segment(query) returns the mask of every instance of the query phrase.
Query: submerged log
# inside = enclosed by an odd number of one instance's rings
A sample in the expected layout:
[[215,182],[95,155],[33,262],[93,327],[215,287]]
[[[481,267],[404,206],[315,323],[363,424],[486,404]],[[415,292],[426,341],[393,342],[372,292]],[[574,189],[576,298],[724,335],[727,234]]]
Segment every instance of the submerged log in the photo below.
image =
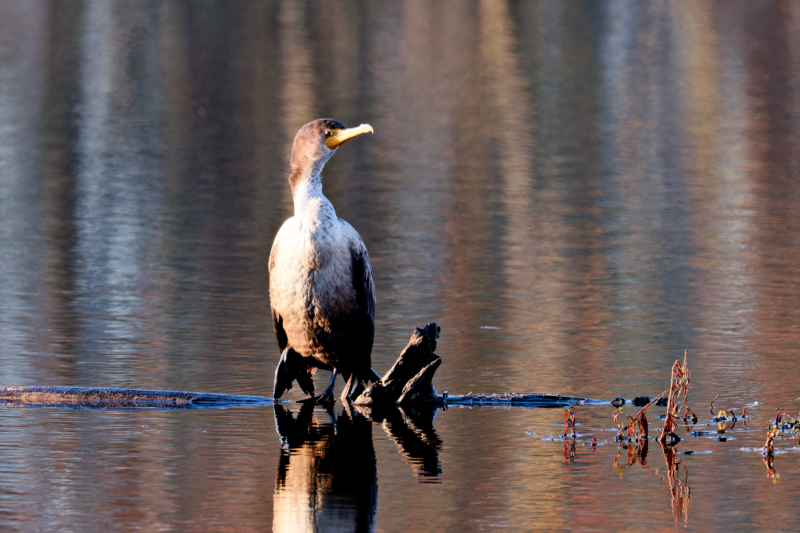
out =
[[545,408],[554,407],[585,406],[609,404],[609,401],[591,399],[587,398],[552,394],[525,393],[470,394],[463,395],[448,395],[443,398],[443,403],[448,406],[502,406],[525,407],[540,407]]
[[[275,403],[272,397],[161,390],[124,389],[93,387],[51,387],[32,386],[28,387],[0,387],[0,405],[104,409],[157,408],[167,409],[182,408],[225,408],[241,406],[268,405]],[[416,403],[407,401],[402,405],[466,406],[546,407],[562,407],[572,405],[602,405],[610,402],[585,398],[558,395],[525,393],[445,395],[435,397],[435,401]],[[395,403],[374,405],[395,406]],[[362,403],[356,407],[371,407]]]

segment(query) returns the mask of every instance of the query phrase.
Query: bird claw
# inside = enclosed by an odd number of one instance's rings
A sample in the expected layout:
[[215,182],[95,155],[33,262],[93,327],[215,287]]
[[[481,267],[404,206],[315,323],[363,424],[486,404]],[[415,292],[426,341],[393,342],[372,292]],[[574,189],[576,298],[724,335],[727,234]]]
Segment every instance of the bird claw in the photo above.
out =
[[302,400],[298,400],[297,403],[308,404],[317,404],[328,407],[333,405],[335,403],[335,399],[332,393],[327,391],[322,394],[317,396],[310,397]]
[[[296,379],[302,390],[307,393],[310,397],[303,400],[298,400],[298,403],[312,403],[324,405],[331,405],[336,402],[333,395],[334,385],[338,372],[334,367],[329,385],[320,396],[312,396],[315,390],[312,376],[308,368],[304,366],[302,357],[292,349],[287,347],[282,354],[276,371],[274,399],[280,398],[284,391],[291,389],[292,382]],[[372,368],[368,368],[361,376],[355,373],[350,374],[347,378],[345,387],[340,398],[343,403],[349,402],[360,394],[365,388],[366,382],[377,382],[382,379]]]
[[352,401],[353,396],[360,384],[361,386],[361,380],[357,376],[355,372],[347,379],[346,384],[341,396],[341,402],[346,403]]

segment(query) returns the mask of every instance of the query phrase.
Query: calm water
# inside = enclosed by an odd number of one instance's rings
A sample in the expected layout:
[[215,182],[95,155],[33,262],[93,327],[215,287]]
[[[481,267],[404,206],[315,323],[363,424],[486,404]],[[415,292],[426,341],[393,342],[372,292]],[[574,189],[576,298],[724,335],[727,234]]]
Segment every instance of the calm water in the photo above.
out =
[[364,416],[337,403],[333,412],[301,410],[296,404],[216,410],[82,410],[0,407],[0,529],[25,531],[244,531],[321,529],[341,531],[714,530],[794,530],[799,514],[800,448],[796,439],[779,440],[771,469],[758,452],[776,407],[800,409],[800,92],[800,2],[761,2],[419,2],[136,2],[19,0],[0,2],[0,384],[135,387],[269,395],[278,354],[269,316],[267,260],[274,235],[292,210],[286,169],[292,138],[302,123],[326,115],[350,125],[372,123],[376,133],[349,143],[326,166],[324,185],[339,214],[359,230],[370,251],[378,297],[374,368],[385,373],[416,327],[435,320],[442,327],[436,388],[457,393],[515,391],[553,392],[603,399],[657,394],[668,386],[669,366],[687,350],[694,382],[689,401],[710,431],[709,401],[719,393],[715,408],[748,406],[752,419],[725,434],[685,438],[672,458],[653,442],[646,459],[631,464],[613,441],[612,407],[581,408],[574,457],[559,438],[562,410],[477,408],[440,411],[433,418],[400,413]]

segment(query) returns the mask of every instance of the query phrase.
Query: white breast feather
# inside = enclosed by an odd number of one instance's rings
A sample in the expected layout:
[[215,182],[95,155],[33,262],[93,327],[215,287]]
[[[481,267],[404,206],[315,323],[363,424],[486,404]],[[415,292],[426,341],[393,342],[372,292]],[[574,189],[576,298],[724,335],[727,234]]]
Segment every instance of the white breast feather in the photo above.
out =
[[311,355],[313,342],[310,337],[315,328],[329,329],[331,319],[335,313],[351,312],[355,306],[355,291],[352,285],[352,262],[351,249],[353,238],[360,239],[354,229],[347,223],[341,223],[326,200],[322,198],[322,203],[301,214],[310,216],[294,216],[284,223],[275,239],[270,260],[270,296],[272,308],[283,318],[283,324],[291,346],[305,355]]

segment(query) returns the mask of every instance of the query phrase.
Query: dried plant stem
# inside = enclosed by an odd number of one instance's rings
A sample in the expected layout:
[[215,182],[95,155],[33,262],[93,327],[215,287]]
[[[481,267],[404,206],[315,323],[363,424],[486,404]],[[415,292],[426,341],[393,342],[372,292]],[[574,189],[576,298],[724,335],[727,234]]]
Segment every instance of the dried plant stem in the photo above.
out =
[[[684,361],[682,365],[677,359],[672,367],[671,376],[671,383],[668,392],[668,399],[667,412],[662,432],[658,440],[663,444],[670,445],[677,443],[680,439],[676,432],[678,427],[677,420],[686,418],[691,411],[688,408],[688,394],[690,382],[690,373],[687,363],[687,353],[685,350]],[[683,410],[683,417],[679,416]]]
[[564,427],[562,436],[565,437],[568,435],[568,430],[571,425],[572,430],[572,434],[573,438],[577,436],[575,424],[576,414],[573,406],[571,406],[566,410],[565,410],[563,418],[564,422]]

